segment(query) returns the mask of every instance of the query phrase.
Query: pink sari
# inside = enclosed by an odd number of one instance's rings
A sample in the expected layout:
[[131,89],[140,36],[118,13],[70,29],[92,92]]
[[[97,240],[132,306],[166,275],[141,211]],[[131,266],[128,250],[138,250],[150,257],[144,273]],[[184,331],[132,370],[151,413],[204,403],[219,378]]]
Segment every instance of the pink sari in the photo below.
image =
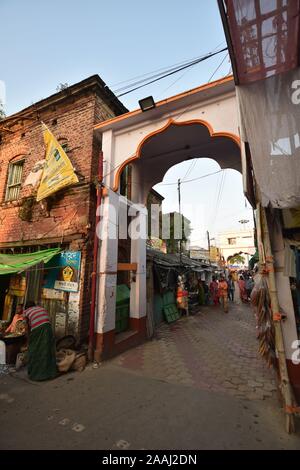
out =
[[240,298],[242,302],[247,302],[247,293],[245,287],[245,281],[243,280],[239,280],[238,283],[239,288],[240,292]]

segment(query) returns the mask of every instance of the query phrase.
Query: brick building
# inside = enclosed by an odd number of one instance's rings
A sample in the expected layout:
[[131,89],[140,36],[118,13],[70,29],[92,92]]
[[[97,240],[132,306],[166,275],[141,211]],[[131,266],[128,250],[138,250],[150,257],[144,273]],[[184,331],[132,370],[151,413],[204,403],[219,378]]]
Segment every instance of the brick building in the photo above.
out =
[[[75,334],[79,340],[85,340],[88,330],[90,302],[90,293],[96,197],[95,182],[98,169],[98,160],[101,143],[93,131],[94,124],[128,111],[98,76],[94,75],[51,96],[38,102],[23,110],[0,121],[0,253],[21,253],[38,251],[45,248],[56,247],[81,253],[79,292],[67,295],[56,293],[56,297],[43,300],[51,312],[53,322],[58,333]],[[41,125],[41,120],[45,123],[65,150],[75,169],[79,183],[59,191],[40,202],[36,202],[35,196],[38,184],[36,184],[39,166],[45,155],[45,148]],[[4,309],[5,295],[9,288],[9,277],[1,276],[0,311]]]

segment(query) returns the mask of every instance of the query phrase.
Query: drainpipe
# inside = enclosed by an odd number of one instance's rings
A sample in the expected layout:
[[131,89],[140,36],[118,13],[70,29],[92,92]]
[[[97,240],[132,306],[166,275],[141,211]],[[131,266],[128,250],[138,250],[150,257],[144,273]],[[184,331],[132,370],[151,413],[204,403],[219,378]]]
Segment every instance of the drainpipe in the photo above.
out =
[[100,221],[100,209],[102,197],[102,191],[103,169],[103,153],[101,150],[99,156],[98,177],[96,207],[95,229],[94,236],[93,259],[93,271],[91,275],[92,276],[91,297],[90,318],[89,329],[89,336],[88,357],[90,361],[94,360],[95,340],[95,317],[96,295],[97,282],[98,254],[99,240],[97,234],[97,228]]

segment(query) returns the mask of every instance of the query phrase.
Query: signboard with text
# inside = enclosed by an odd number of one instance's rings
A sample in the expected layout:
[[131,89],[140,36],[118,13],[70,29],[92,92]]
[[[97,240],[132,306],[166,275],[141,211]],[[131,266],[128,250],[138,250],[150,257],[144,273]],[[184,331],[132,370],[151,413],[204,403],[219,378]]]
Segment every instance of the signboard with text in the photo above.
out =
[[45,275],[43,288],[48,289],[54,289],[69,292],[78,292],[79,287],[81,256],[81,252],[77,251],[65,251],[54,256],[45,266]]

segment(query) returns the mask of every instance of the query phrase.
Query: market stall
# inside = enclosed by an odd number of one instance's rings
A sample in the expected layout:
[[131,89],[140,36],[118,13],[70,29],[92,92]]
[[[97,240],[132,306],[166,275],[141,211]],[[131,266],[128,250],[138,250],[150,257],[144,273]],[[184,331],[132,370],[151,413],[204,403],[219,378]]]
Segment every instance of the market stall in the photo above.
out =
[[4,343],[6,351],[6,364],[15,364],[17,355],[26,345],[26,329],[21,314],[26,302],[32,302],[44,308],[49,316],[53,331],[59,338],[73,332],[76,314],[78,315],[81,256],[81,252],[64,250],[58,247],[26,253],[0,253],[0,339]]

